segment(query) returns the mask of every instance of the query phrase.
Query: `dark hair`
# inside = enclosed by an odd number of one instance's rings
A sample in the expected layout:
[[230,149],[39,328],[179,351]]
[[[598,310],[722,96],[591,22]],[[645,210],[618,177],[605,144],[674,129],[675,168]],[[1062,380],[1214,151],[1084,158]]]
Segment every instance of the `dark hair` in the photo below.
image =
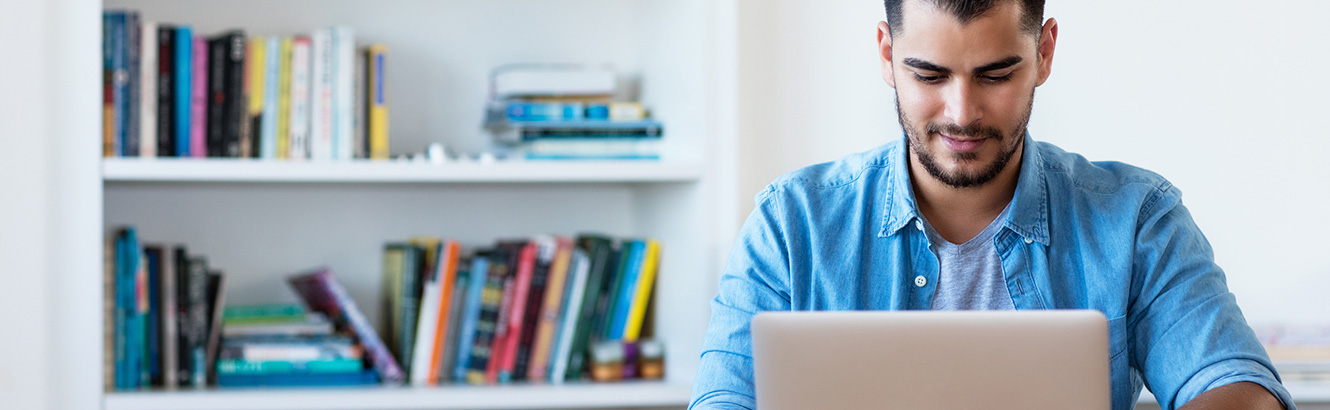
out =
[[[996,6],[1009,1],[1018,3],[1022,8],[1022,29],[1037,36],[1041,32],[1043,19],[1044,0],[922,0],[950,13],[959,21],[964,24],[968,23],[982,16]],[[903,27],[902,20],[902,4],[903,0],[883,0],[892,36],[898,35]]]

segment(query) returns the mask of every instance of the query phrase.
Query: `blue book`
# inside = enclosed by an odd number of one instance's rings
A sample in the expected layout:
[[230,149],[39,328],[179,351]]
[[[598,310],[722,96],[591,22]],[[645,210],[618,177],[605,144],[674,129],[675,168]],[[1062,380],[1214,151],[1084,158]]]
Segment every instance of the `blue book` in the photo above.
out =
[[115,148],[113,153],[117,156],[126,156],[126,149],[128,109],[128,51],[126,47],[126,14],[121,11],[108,12],[111,38],[111,76],[114,132],[113,136]]
[[481,308],[481,300],[489,269],[489,262],[487,258],[478,255],[472,259],[472,265],[470,269],[470,279],[467,285],[464,309],[460,318],[462,322],[457,337],[458,345],[454,371],[454,380],[464,381],[469,367],[469,360],[474,342],[477,324]]
[[266,67],[264,97],[261,125],[261,130],[252,130],[260,133],[261,159],[277,159],[278,109],[280,89],[281,38],[277,36],[269,36],[267,40],[265,61]]
[[336,386],[371,385],[379,383],[378,373],[373,370],[364,370],[359,372],[337,373],[308,373],[286,374],[242,374],[220,373],[217,376],[218,385],[222,387],[292,386]]
[[134,389],[138,387],[142,350],[140,341],[142,337],[136,295],[138,252],[137,238],[134,228],[125,228],[118,233],[116,243],[116,320],[116,388],[121,389]]
[[622,278],[619,282],[619,287],[615,293],[615,299],[612,305],[610,325],[606,340],[613,340],[622,339],[633,300],[645,253],[645,242],[640,240],[633,240],[626,246],[628,254],[627,261],[621,274]]
[[[204,147],[190,147],[192,82],[193,36],[191,26],[178,26],[175,44],[175,85],[176,89],[175,114],[176,157],[189,157],[192,149],[204,149]],[[207,67],[200,67],[201,70]]]
[[585,108],[583,104],[574,102],[566,103],[551,102],[547,103],[523,102],[509,102],[506,108],[506,118],[510,121],[558,121],[581,120],[585,118],[584,112]]

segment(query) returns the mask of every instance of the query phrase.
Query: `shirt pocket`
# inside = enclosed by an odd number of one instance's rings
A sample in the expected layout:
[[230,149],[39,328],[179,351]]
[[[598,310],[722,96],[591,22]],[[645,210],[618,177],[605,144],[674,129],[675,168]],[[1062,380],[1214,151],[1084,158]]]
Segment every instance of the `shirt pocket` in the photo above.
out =
[[1126,330],[1126,316],[1108,319],[1109,354],[1110,362],[1115,362],[1121,354],[1125,352],[1128,345]]

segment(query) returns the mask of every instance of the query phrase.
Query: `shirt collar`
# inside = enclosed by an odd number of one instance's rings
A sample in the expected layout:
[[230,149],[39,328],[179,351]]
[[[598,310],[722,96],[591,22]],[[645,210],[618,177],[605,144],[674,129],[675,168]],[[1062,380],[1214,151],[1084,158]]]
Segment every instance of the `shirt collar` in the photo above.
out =
[[[1028,240],[1048,244],[1048,222],[1047,195],[1042,154],[1027,131],[1024,136],[1021,168],[1018,178],[1018,183],[1013,200],[1014,205],[1004,225]],[[903,134],[902,140],[886,153],[891,164],[887,184],[883,225],[878,237],[891,236],[920,217],[909,176],[908,163],[908,142]]]

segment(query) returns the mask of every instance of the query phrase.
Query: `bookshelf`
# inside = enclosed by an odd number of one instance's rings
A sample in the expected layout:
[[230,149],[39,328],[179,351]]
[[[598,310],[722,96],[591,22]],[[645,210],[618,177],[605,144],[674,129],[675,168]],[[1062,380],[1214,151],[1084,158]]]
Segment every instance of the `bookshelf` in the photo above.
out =
[[[454,237],[469,251],[498,239],[549,233],[597,232],[622,237],[652,237],[661,240],[663,253],[655,291],[655,336],[666,343],[666,380],[604,384],[337,388],[219,389],[164,391],[95,391],[102,409],[398,409],[683,408],[688,401],[717,275],[737,223],[728,191],[736,180],[729,90],[719,87],[734,60],[716,44],[733,44],[732,3],[697,0],[407,0],[387,3],[367,0],[313,0],[180,2],[165,0],[107,0],[94,3],[101,9],[135,9],[152,22],[190,24],[197,34],[209,35],[240,27],[251,35],[293,35],[336,24],[353,28],[359,44],[384,43],[390,47],[388,76],[393,155],[414,153],[437,141],[458,152],[473,153],[484,148],[487,138],[480,126],[488,69],[505,63],[566,62],[610,64],[625,75],[625,84],[667,127],[661,161],[510,162],[433,164],[389,161],[307,162],[117,158],[97,159],[101,177],[98,206],[103,229],[134,224],[145,241],[185,244],[228,275],[228,303],[294,302],[296,298],[285,285],[285,277],[321,265],[328,266],[377,326],[382,244],[419,234]],[[101,323],[99,303],[71,314],[82,323]],[[102,363],[71,363],[67,371],[101,373]],[[100,31],[86,30],[83,40],[100,42]],[[100,338],[79,345],[101,352]],[[80,144],[98,145],[100,136],[88,135]],[[100,283],[101,271],[87,273],[87,280]]]

